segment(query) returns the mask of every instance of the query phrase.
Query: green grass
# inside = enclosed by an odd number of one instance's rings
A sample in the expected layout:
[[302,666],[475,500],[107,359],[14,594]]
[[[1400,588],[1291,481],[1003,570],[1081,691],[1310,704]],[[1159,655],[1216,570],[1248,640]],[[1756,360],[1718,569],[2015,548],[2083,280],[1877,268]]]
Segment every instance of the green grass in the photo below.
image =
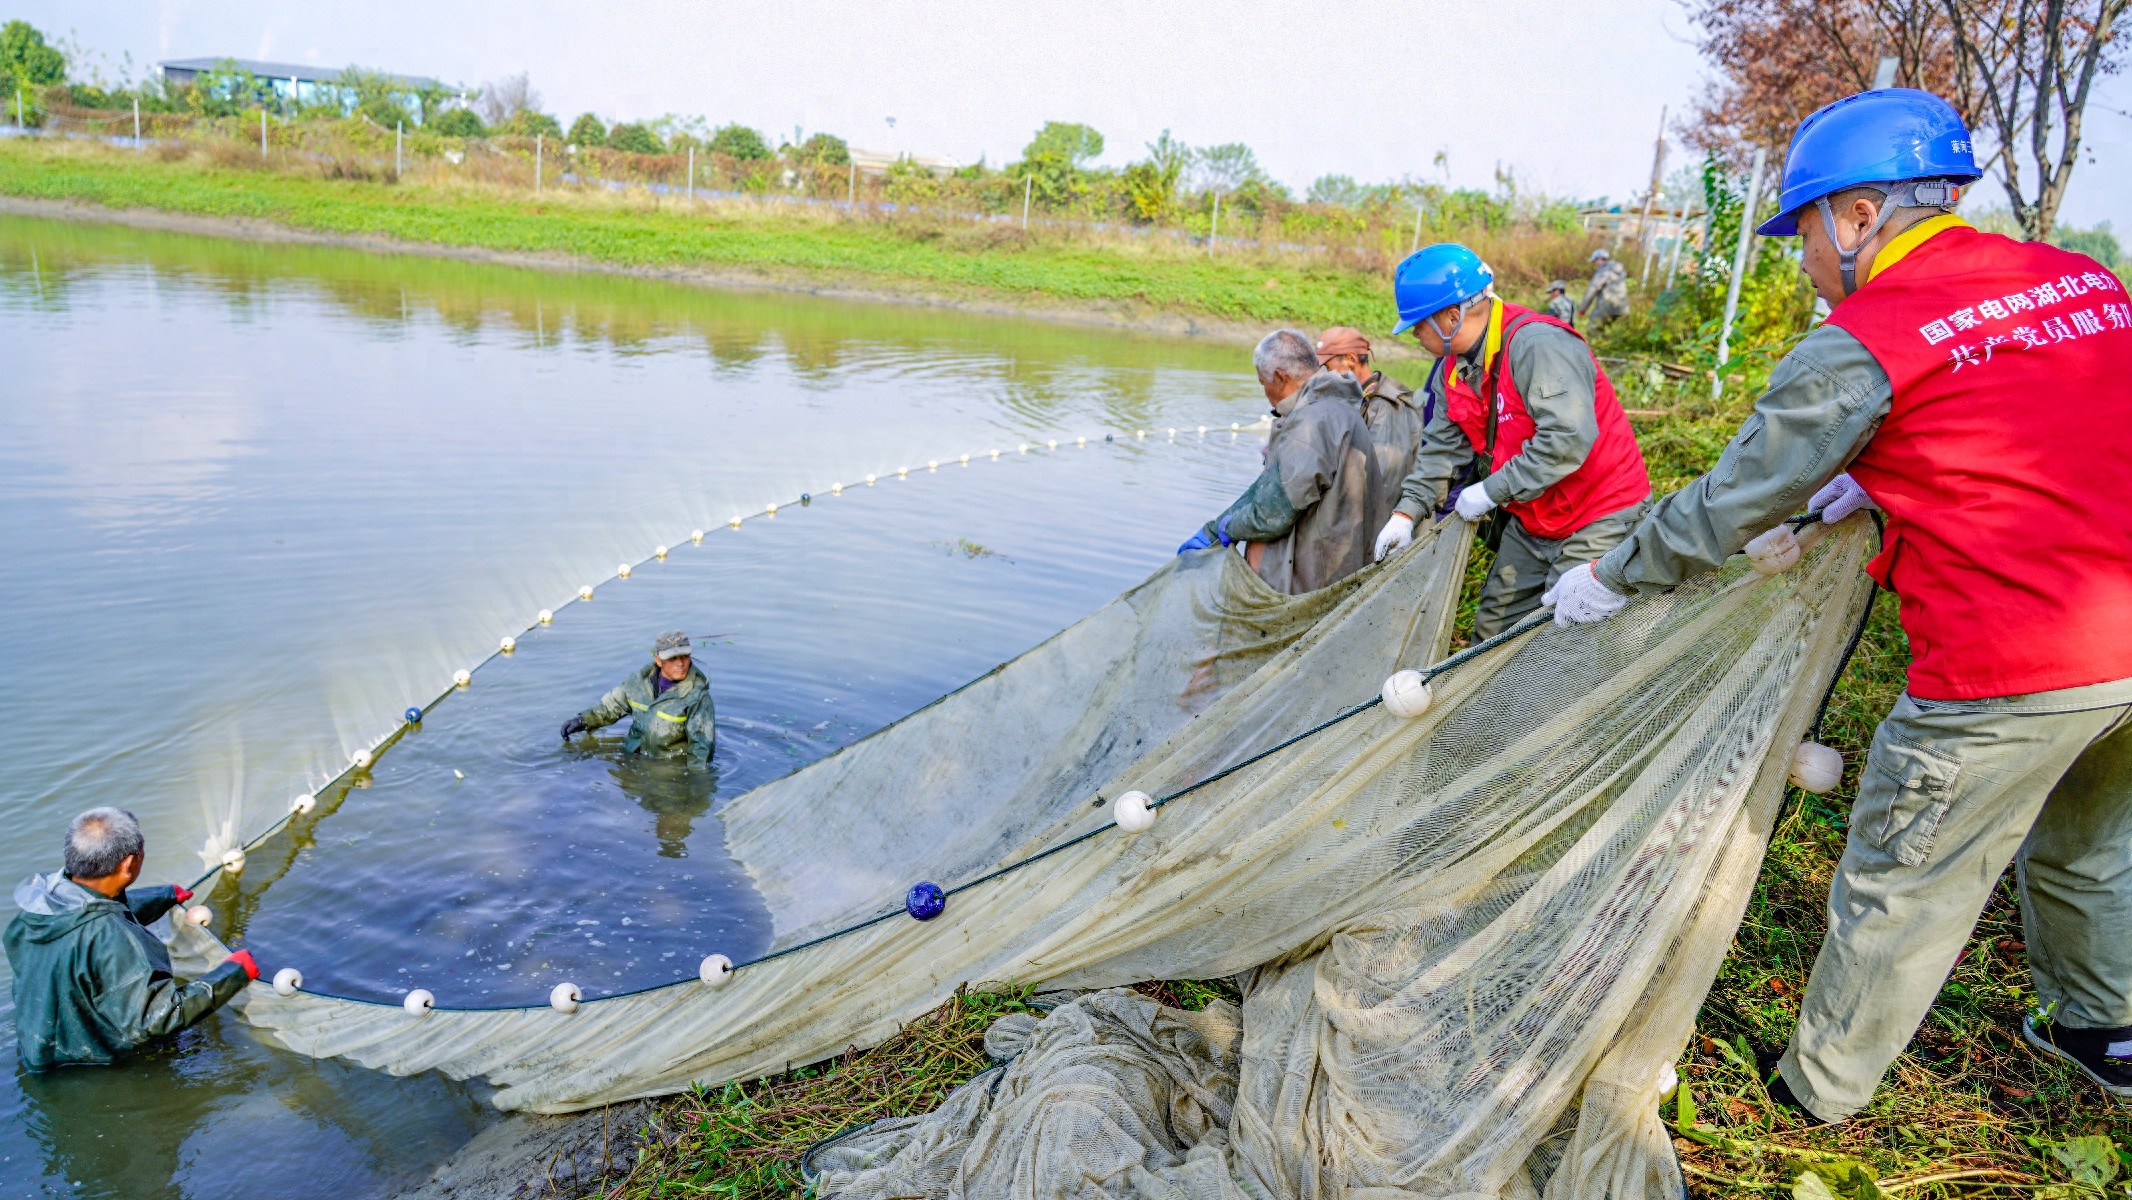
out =
[[943,218],[846,217],[829,208],[728,201],[695,206],[649,196],[552,186],[539,201],[519,189],[451,181],[428,171],[420,182],[323,178],[311,172],[246,165],[245,154],[194,152],[172,160],[90,144],[28,138],[0,141],[0,195],[209,217],[258,220],[325,235],[388,237],[410,242],[512,253],[553,253],[629,269],[733,271],[816,286],[868,290],[899,290],[1198,317],[1224,322],[1382,325],[1389,312],[1382,279],[1311,257],[1235,251],[1211,258],[1174,239],[1067,230],[1031,235],[1010,224]]

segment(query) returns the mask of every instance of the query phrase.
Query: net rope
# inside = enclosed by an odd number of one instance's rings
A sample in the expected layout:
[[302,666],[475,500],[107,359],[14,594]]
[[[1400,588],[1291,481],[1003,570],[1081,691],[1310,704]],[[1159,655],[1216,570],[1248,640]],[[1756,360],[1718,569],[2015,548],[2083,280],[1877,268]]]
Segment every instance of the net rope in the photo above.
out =
[[[1747,900],[1795,746],[1809,732],[1871,597],[1861,572],[1871,529],[1857,520],[1803,531],[1800,563],[1766,579],[1738,564],[1592,626],[1528,629],[1443,661],[1469,538],[1427,530],[1410,550],[1325,592],[1282,598],[1228,553],[1187,556],[1031,653],[864,741],[735,800],[725,813],[727,844],[773,912],[772,949],[717,988],[690,981],[557,1010],[404,1011],[254,985],[241,1000],[246,1017],[280,1045],[391,1070],[489,1078],[503,1107],[559,1112],[769,1072],[879,1040],[966,984],[1014,983],[1093,992],[1054,1013],[993,1083],[914,1123],[842,1140],[815,1157],[827,1194],[1046,1195],[1036,1180],[1084,1178],[1089,1154],[1131,1152],[1151,1195],[1678,1195],[1678,1177],[1655,1102]],[[1148,977],[1243,979],[1243,1008],[1188,1019],[1104,990]],[[1395,669],[1434,664],[1435,705],[1413,720],[1352,699]],[[881,913],[882,899],[919,879],[962,879],[942,916],[925,924]],[[1166,798],[1154,829],[1131,837],[1089,812],[1130,788]],[[1205,1120],[1187,1137],[1157,1101],[1190,1079]],[[1102,1088],[1084,1091],[1092,1055],[1105,1062]],[[999,1188],[940,1186],[939,1171]],[[1035,1175],[989,1176],[1018,1160]],[[1139,1059],[1110,1053],[1139,1036]]]

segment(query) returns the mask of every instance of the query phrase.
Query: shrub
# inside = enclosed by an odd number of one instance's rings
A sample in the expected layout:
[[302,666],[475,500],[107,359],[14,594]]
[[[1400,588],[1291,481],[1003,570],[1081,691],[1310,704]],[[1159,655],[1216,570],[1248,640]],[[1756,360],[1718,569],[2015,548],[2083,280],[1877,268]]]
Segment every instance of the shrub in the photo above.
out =
[[567,135],[569,142],[580,146],[599,147],[607,145],[608,139],[608,131],[601,121],[595,115],[588,112],[581,115],[572,124]]
[[822,166],[845,166],[851,161],[848,145],[842,138],[819,132],[808,137],[790,150],[791,157],[796,164]]
[[613,126],[607,133],[607,146],[615,150],[643,154],[662,154],[666,152],[666,148],[659,138],[646,125],[635,123],[623,123]]
[[2109,267],[2115,268],[2120,260],[2121,248],[2108,220],[2086,230],[2061,226],[2054,233],[2051,240],[2062,248],[2086,255]]
[[489,132],[478,114],[468,108],[450,108],[435,116],[428,125],[429,131],[441,136],[456,137],[485,137]]
[[62,51],[47,44],[44,34],[26,21],[13,20],[0,27],[0,84],[11,94],[18,86],[28,92],[61,83],[65,78],[66,60]]
[[523,110],[513,115],[498,131],[518,136],[531,137],[540,134],[552,139],[563,138],[563,130],[557,118],[549,114],[531,110]]
[[708,150],[742,161],[766,160],[773,156],[763,135],[748,126],[732,123],[721,127],[714,132],[708,144]]

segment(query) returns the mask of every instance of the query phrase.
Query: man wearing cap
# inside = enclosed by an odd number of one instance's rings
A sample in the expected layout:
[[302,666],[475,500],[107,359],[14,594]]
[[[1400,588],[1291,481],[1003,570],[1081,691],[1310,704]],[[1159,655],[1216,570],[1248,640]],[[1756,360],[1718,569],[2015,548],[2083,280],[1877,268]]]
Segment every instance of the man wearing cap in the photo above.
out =
[[1626,267],[1612,259],[1609,251],[1602,247],[1591,252],[1590,261],[1597,264],[1581,307],[1586,319],[1584,328],[1596,335],[1605,324],[1629,313]]
[[656,637],[652,662],[632,673],[622,684],[605,695],[598,704],[566,722],[561,732],[564,739],[603,728],[628,716],[633,720],[622,746],[623,752],[665,757],[687,756],[698,765],[708,764],[715,746],[715,717],[706,677],[693,666],[691,641],[685,632],[671,630]]
[[1573,567],[1589,563],[1617,545],[1648,507],[1651,489],[1640,447],[1605,373],[1582,338],[1566,324],[1495,297],[1492,270],[1465,246],[1447,243],[1421,249],[1401,263],[1394,278],[1401,333],[1412,327],[1423,348],[1439,358],[1425,385],[1434,409],[1413,469],[1402,484],[1401,498],[1375,541],[1379,560],[1411,542],[1414,521],[1437,512],[1454,483],[1456,514],[1476,523],[1500,507],[1497,555],[1480,597],[1474,632],[1484,638],[1507,629],[1542,605],[1542,594]]
[[1835,101],[1802,123],[1787,154],[1780,213],[1760,233],[1802,238],[1802,266],[1832,312],[1779,363],[1753,412],[1710,473],[1665,499],[1620,547],[1554,589],[1558,622],[1600,621],[1638,596],[1707,572],[1802,505],[1831,523],[1865,507],[1885,511],[1882,551],[1865,569],[1896,596],[1912,653],[1907,689],[1877,731],[1863,768],[1829,902],[1827,934],[1807,985],[1797,1029],[1768,1086],[1771,1098],[1812,1118],[1837,1122],[1862,1109],[1923,1020],[2009,862],[2016,863],[2028,960],[2040,1007],[2021,1032],[2039,1052],[2068,1060],[2109,1093],[2132,1098],[2132,628],[2132,300],[2113,274],[2080,253],[1977,231],[1952,213],[1963,187],[1978,178],[1969,132],[1951,105],[1927,92],[1890,87]]
[[1555,279],[1548,284],[1546,307],[1547,314],[1566,325],[1574,327],[1577,304],[1566,295],[1567,281],[1562,279]]
[[1372,366],[1371,343],[1358,329],[1343,326],[1326,329],[1318,338],[1317,355],[1323,370],[1349,375],[1359,384],[1362,396],[1362,413],[1369,430],[1382,493],[1382,510],[1388,514],[1398,501],[1400,485],[1411,471],[1428,418],[1427,411],[1416,402],[1413,390]]
[[1274,416],[1262,472],[1236,501],[1179,547],[1180,554],[1243,542],[1247,561],[1270,586],[1286,594],[1300,594],[1328,586],[1369,564],[1371,531],[1384,519],[1383,496],[1369,430],[1362,417],[1362,391],[1352,376],[1321,369],[1314,342],[1298,330],[1282,329],[1265,336],[1254,351],[1254,367]]

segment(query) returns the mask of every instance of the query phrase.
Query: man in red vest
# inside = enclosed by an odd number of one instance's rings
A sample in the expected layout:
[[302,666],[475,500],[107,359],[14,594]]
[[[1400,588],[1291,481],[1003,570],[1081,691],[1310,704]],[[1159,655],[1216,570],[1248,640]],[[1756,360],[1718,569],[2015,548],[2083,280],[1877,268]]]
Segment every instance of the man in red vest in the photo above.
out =
[[1925,1017],[2009,861],[2017,863],[2029,964],[2041,1005],[2023,1031],[2038,1051],[2068,1060],[2110,1093],[2132,1097],[2132,300],[2116,276],[2078,253],[1978,232],[1950,212],[1963,186],[1978,178],[1966,127],[1944,100],[1910,89],[1881,89],[1837,101],[1802,123],[1788,155],[1780,214],[1760,232],[1802,237],[1804,268],[1833,312],[1779,364],[1755,411],[1711,472],[1660,503],[1624,543],[1589,569],[1566,576],[1551,595],[1560,623],[1601,619],[1639,595],[1708,571],[1802,504],[1831,522],[1869,505],[1886,512],[1884,548],[1866,569],[1898,597],[1913,656],[1907,691],[1878,729],[1863,771],[1829,905],[1829,929],[1805,993],[1798,1027],[1769,1087],[1774,1099],[1827,1122],[1858,1112]]
[[1491,637],[1540,607],[1543,593],[1571,568],[1589,563],[1619,543],[1648,507],[1651,489],[1640,447],[1603,370],[1580,336],[1565,322],[1497,299],[1491,270],[1467,247],[1448,243],[1420,249],[1398,265],[1394,292],[1401,319],[1394,335],[1410,329],[1437,362],[1426,383],[1433,412],[1393,513],[1375,540],[1378,560],[1410,543],[1414,521],[1439,509],[1448,487],[1465,475],[1454,505],[1459,516],[1473,522],[1501,507],[1496,559],[1479,601],[1474,636]]

